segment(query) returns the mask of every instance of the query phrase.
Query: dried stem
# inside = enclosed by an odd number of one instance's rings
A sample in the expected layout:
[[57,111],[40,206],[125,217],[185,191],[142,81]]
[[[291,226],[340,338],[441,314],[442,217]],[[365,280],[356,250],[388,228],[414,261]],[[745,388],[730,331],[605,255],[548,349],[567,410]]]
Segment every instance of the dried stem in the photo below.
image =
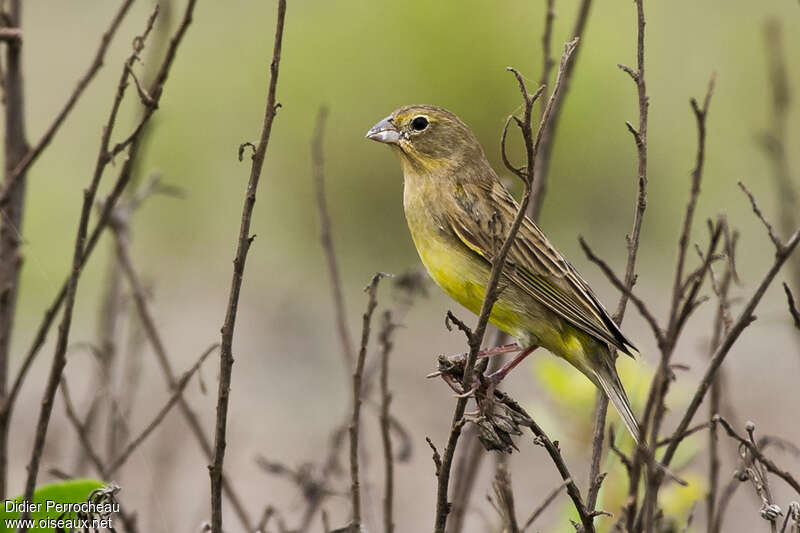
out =
[[94,448],[92,441],[85,423],[82,422],[73,404],[66,379],[62,376],[60,385],[60,389],[67,417],[75,429],[78,435],[81,446],[84,452],[97,471],[100,476],[104,479],[106,478],[106,468],[98,453]]
[[[121,269],[129,284],[131,289],[136,310],[146,337],[154,352],[167,385],[170,391],[174,391],[179,387],[180,381],[173,368],[164,342],[156,324],[155,319],[147,301],[147,291],[134,266],[125,232],[123,231],[118,219],[114,217],[111,224],[116,246],[116,256]],[[176,399],[180,410],[190,429],[208,460],[213,459],[213,448],[198,415],[183,396],[179,395]],[[236,515],[244,529],[251,530],[250,521],[241,499],[234,489],[228,477],[223,475],[222,484],[223,490],[230,501]]]
[[[716,424],[711,424],[709,434],[709,471],[708,475],[709,487],[706,498],[707,526],[708,533],[713,533],[717,519],[716,513],[719,484],[720,461],[719,454],[719,443]],[[713,353],[718,347],[723,334],[727,333],[731,322],[729,317],[730,313],[729,291],[733,277],[732,257],[716,290],[718,302],[709,356]],[[709,419],[720,412],[721,406],[723,372],[721,368],[711,383],[709,406]]]
[[787,303],[790,314],[792,316],[795,327],[800,331],[800,311],[797,306],[795,300],[791,291],[788,285],[784,281],[783,286],[787,299]]
[[211,353],[218,348],[219,344],[214,344],[204,351],[194,365],[188,370],[184,374],[178,381],[170,397],[163,407],[160,409],[153,419],[136,438],[132,439],[122,452],[112,461],[111,460],[104,475],[108,477],[112,476],[127,460],[131,455],[141,444],[158,426],[164,419],[175,404],[182,398],[183,392],[191,379],[200,368],[206,359]]
[[[25,486],[24,499],[29,500],[34,491],[55,396],[66,361],[66,353],[78,282],[82,268],[82,259],[85,248],[90,214],[101,179],[106,167],[111,161],[117,146],[111,148],[110,139],[127,85],[131,67],[137,59],[146,38],[153,26],[158,10],[157,7],[148,20],[147,26],[144,32],[134,43],[134,51],[126,61],[106,124],[104,128],[94,172],[88,188],[84,192],[84,200],[77,231],[72,262],[72,270],[68,280],[63,313],[51,369],[43,397],[42,405],[36,427],[36,432],[28,469],[28,475]],[[27,513],[23,513],[22,519],[28,518]],[[23,526],[23,530],[27,532],[27,527]]]
[[257,189],[273,124],[277,109],[276,98],[276,91],[286,8],[286,0],[279,0],[275,35],[264,121],[260,139],[252,158],[251,170],[242,214],[230,292],[225,319],[222,327],[219,382],[213,463],[209,468],[211,483],[211,506],[212,510],[211,529],[212,533],[222,533],[222,491],[223,465],[226,443],[227,419],[231,378],[234,359],[232,350],[234,330],[247,253],[254,237],[250,235],[250,227]]
[[733,428],[727,420],[717,414],[713,420],[717,423],[721,424],[730,437],[738,441],[740,445],[746,448],[752,456],[770,472],[781,478],[788,484],[800,495],[800,483],[793,477],[791,473],[779,467],[770,459],[763,455],[752,438],[746,438],[738,434]]
[[345,364],[345,368],[350,369],[353,365],[353,346],[346,318],[346,313],[341,279],[331,233],[331,223],[326,200],[324,178],[324,151],[323,146],[324,134],[328,113],[327,107],[321,106],[318,112],[314,136],[311,146],[312,172],[316,195],[320,226],[320,239],[326,258],[332,293],[337,330]]
[[520,533],[520,529],[517,521],[511,479],[508,470],[507,465],[501,463],[497,468],[492,485],[497,503],[502,522],[502,531],[510,533]]
[[561,492],[568,484],[572,480],[567,480],[551,491],[539,506],[534,510],[526,521],[521,529],[522,533],[530,527],[536,520],[555,500]]
[[[787,70],[781,21],[771,18],[765,23],[764,32],[766,44],[766,58],[769,71],[769,83],[771,90],[769,128],[760,136],[761,144],[772,166],[778,210],[778,227],[783,235],[789,234],[800,222],[800,193],[797,182],[793,178],[789,158],[790,150],[787,145],[789,134],[789,119],[791,115],[792,93]],[[800,260],[790,261],[793,283],[800,287]]]
[[[2,89],[5,104],[3,197],[8,197],[7,205],[0,204],[0,399],[5,403],[8,396],[8,376],[9,352],[14,321],[22,258],[19,251],[21,243],[21,227],[23,219],[26,182],[24,173],[14,178],[13,168],[24,156],[28,149],[24,111],[24,87],[22,69],[22,41],[6,41],[6,71]],[[0,499],[7,496],[7,484],[9,416],[0,415]],[[18,30],[21,25],[22,9],[22,0],[12,0],[7,17],[7,30]]]
[[350,464],[352,511],[351,531],[357,533],[361,532],[361,508],[358,452],[359,448],[360,414],[362,399],[362,380],[369,338],[372,315],[377,305],[377,293],[378,283],[386,274],[376,273],[367,287],[368,301],[367,306],[362,318],[362,331],[360,348],[353,375],[352,388],[353,408],[351,422],[349,427],[350,443]]
[[[800,229],[798,229],[786,243],[781,245],[776,255],[773,263],[764,276],[737,319],[732,325],[712,357],[702,379],[673,435],[673,439],[668,446],[662,458],[663,465],[668,466],[673,458],[680,441],[675,438],[685,432],[698,409],[718,370],[733,345],[747,326],[754,320],[754,311],[767,289],[780,269],[800,242]],[[655,474],[658,485],[664,477],[659,471]]]
[[[529,215],[532,220],[538,221],[549,181],[549,169],[557,128],[560,121],[561,112],[568,93],[572,76],[580,52],[578,48],[574,53],[563,74],[562,87],[553,104],[551,112],[551,118],[543,133],[539,154],[535,163],[532,196]],[[548,0],[545,22],[545,30],[542,38],[543,44],[543,70],[539,86],[547,86],[551,71],[554,64],[550,50],[550,45],[554,12],[553,2]],[[584,38],[585,28],[588,21],[592,0],[581,0],[570,36],[571,40]],[[542,116],[546,106],[542,105]]]
[[[140,146],[140,135],[131,137],[123,163],[117,178],[102,206],[101,212],[93,229],[86,240],[79,264],[79,270],[83,269],[103,232],[109,224],[117,202],[130,181],[132,172]],[[15,378],[9,394],[5,397],[0,410],[0,420],[10,417],[21,387],[33,362],[44,344],[58,312],[66,300],[71,274],[65,280],[45,314],[31,345]],[[156,104],[159,100],[178,50],[191,22],[196,0],[188,0],[182,19],[170,40],[167,50],[148,92],[153,98]],[[146,107],[139,124],[145,124],[158,106]],[[141,133],[141,126],[135,129]]]
[[115,14],[106,30],[101,37],[101,41],[89,68],[79,80],[76,86],[59,112],[34,146],[28,150],[20,160],[14,164],[4,187],[0,193],[0,208],[9,201],[11,190],[47,147],[86,89],[103,65],[105,55],[114,36],[128,12],[134,0],[124,0]]
[[393,533],[394,529],[393,512],[394,481],[394,456],[392,451],[390,405],[392,397],[389,388],[389,356],[393,347],[392,340],[393,331],[397,326],[392,321],[392,312],[387,310],[384,314],[382,327],[379,336],[381,359],[380,384],[381,392],[381,405],[380,422],[384,456],[385,472],[384,507],[384,527],[385,533]]

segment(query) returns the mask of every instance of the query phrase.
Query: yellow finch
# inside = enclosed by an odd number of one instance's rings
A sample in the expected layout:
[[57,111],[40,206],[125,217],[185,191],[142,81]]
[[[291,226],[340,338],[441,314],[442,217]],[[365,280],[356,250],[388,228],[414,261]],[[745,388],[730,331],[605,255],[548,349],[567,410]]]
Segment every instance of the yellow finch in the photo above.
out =
[[[399,154],[404,176],[404,210],[410,232],[421,259],[432,278],[452,298],[476,314],[480,311],[494,255],[498,250],[520,207],[489,164],[479,143],[467,125],[447,110],[430,105],[413,105],[400,108],[368,130],[367,138],[390,145]],[[491,348],[480,353],[485,356],[508,352],[520,353],[494,376],[499,379],[539,345],[565,359],[605,392],[634,438],[638,440],[638,425],[616,370],[611,349],[630,355],[637,351],[616,325],[586,282],[551,244],[534,222],[526,217],[509,252],[501,281],[502,290],[490,316],[491,323],[517,339],[518,344]]]

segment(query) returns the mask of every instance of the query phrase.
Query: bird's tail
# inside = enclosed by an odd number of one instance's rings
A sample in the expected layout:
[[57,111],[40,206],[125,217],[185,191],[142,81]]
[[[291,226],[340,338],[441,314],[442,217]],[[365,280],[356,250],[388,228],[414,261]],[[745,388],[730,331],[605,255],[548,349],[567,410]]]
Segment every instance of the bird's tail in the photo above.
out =
[[595,375],[599,384],[612,404],[616,409],[634,440],[638,444],[642,444],[640,441],[640,431],[638,422],[632,411],[629,401],[615,368],[613,365],[598,365],[601,367],[595,370]]
[[596,378],[609,400],[614,406],[640,450],[648,457],[648,461],[652,461],[653,466],[661,470],[674,481],[683,486],[687,486],[687,482],[679,477],[668,468],[657,461],[645,442],[641,442],[639,424],[633,413],[628,399],[615,368],[613,365],[600,365],[599,371],[595,371]]

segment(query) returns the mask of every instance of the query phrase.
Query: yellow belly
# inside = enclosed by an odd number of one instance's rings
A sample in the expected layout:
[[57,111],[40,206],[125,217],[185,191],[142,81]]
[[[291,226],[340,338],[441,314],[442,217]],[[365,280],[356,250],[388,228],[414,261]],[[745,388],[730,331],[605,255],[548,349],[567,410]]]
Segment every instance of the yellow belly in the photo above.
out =
[[[490,265],[465,247],[453,237],[436,228],[411,227],[412,236],[421,259],[433,280],[454,300],[476,314],[480,313],[490,272]],[[490,322],[505,332],[524,342],[529,341],[531,321],[523,306],[514,304],[512,295],[505,292],[493,307],[490,317]]]

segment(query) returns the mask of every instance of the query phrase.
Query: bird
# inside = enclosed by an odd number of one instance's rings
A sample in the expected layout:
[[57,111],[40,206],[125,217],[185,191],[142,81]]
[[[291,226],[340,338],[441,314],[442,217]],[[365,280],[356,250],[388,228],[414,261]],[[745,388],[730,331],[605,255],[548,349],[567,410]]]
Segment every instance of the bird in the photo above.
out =
[[[389,145],[399,156],[404,181],[403,202],[406,221],[420,258],[432,279],[453,299],[475,314],[479,314],[489,280],[493,260],[518,212],[519,204],[502,183],[488,161],[481,145],[469,127],[453,113],[434,105],[407,105],[396,110],[369,129],[365,138]],[[550,242],[535,222],[525,216],[508,253],[500,281],[501,290],[489,318],[490,322],[515,339],[516,343],[482,350],[478,356],[485,357],[503,353],[518,354],[490,377],[497,383],[536,348],[541,347],[565,360],[582,373],[608,397],[635,441],[639,444],[639,426],[615,366],[614,350],[635,358],[639,352],[616,324],[586,281]]]

